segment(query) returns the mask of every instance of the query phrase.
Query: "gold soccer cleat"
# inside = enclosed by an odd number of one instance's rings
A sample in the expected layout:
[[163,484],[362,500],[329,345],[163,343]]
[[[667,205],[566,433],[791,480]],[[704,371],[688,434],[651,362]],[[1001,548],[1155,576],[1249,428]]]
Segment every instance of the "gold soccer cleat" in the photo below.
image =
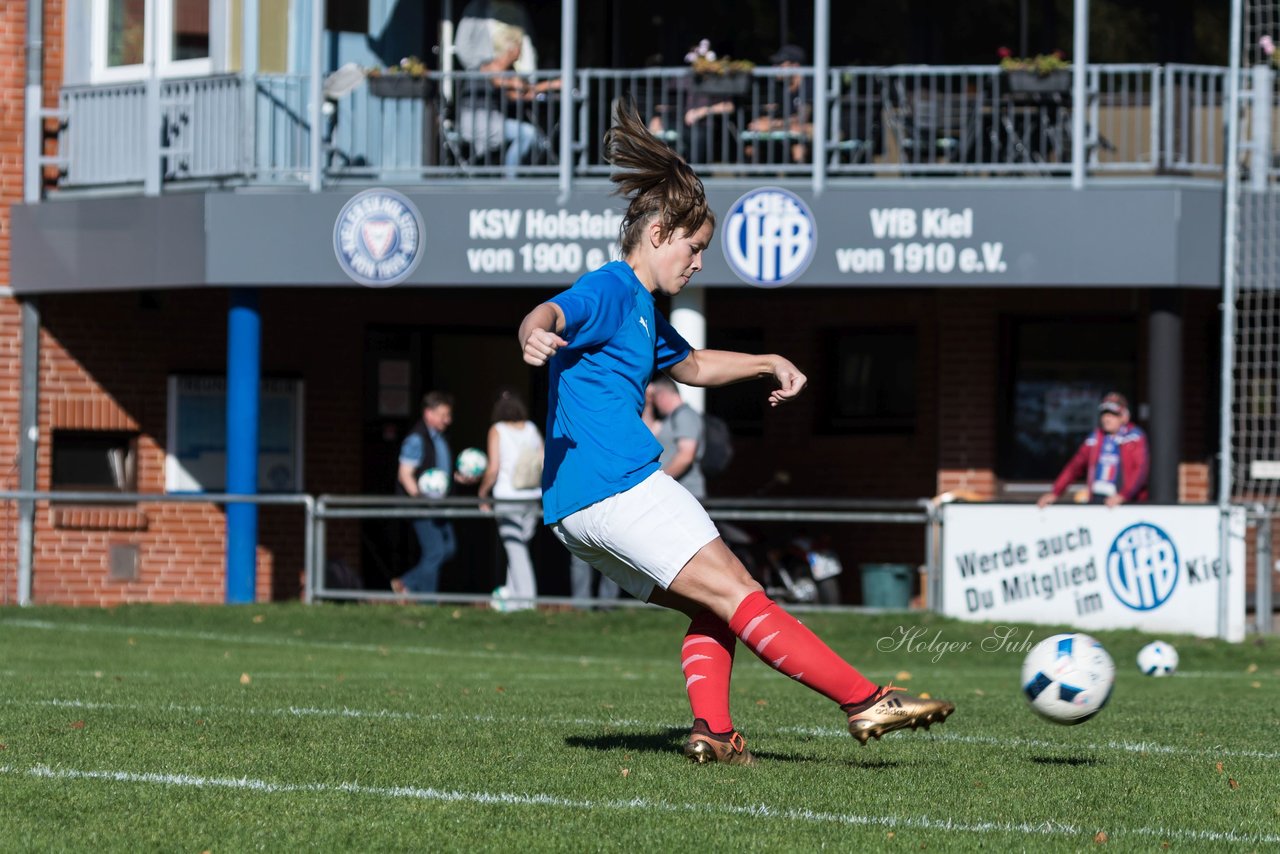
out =
[[735,730],[728,739],[721,740],[704,733],[692,733],[684,745],[682,752],[690,761],[698,764],[717,763],[736,765],[755,765],[755,757],[745,748],[745,738]]
[[865,746],[871,738],[879,739],[886,733],[908,727],[913,730],[922,727],[927,729],[934,723],[942,723],[954,710],[954,704],[942,700],[924,699],[903,693],[903,689],[889,684],[878,690],[871,706],[848,716],[848,728],[851,735]]

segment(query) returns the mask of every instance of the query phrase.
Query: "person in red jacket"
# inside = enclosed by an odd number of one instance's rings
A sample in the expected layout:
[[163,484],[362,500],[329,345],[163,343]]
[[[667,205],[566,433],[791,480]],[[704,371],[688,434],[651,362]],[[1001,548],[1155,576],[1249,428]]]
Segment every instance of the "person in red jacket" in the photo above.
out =
[[1146,435],[1139,427],[1130,423],[1130,414],[1126,397],[1113,391],[1106,395],[1099,404],[1099,426],[1087,437],[1056,479],[1052,490],[1041,496],[1037,503],[1042,508],[1052,504],[1073,481],[1086,477],[1090,503],[1113,507],[1121,504],[1145,501],[1148,495],[1149,456]]

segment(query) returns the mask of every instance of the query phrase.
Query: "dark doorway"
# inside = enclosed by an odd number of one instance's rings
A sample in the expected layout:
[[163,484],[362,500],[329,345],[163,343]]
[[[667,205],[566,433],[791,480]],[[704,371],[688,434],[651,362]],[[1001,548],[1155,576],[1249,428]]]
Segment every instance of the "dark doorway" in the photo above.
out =
[[[526,368],[518,358],[509,328],[459,330],[451,327],[377,325],[366,329],[364,354],[363,459],[362,492],[371,495],[393,495],[401,442],[420,417],[422,396],[430,390],[448,391],[455,397],[453,423],[447,435],[454,456],[467,447],[486,448],[492,405],[501,389],[510,388],[525,397],[535,424],[545,424],[546,373]],[[454,522],[458,540],[458,554],[442,569],[440,591],[447,593],[488,593],[505,580],[505,563],[491,519],[461,519]],[[365,584],[369,589],[387,589],[391,578],[399,576],[418,560],[418,546],[410,525],[406,520],[370,519],[362,525],[362,565]],[[533,546],[540,594],[561,595],[567,590],[567,556],[554,538],[541,531]],[[453,496],[475,496],[477,487],[455,485]]]

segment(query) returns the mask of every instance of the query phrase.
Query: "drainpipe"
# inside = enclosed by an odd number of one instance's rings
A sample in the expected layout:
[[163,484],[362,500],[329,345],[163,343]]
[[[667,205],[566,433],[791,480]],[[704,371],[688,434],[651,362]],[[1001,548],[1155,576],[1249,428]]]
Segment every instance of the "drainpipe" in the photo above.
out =
[[1088,0],[1074,0],[1074,56],[1072,62],[1072,157],[1071,184],[1073,189],[1083,189],[1085,181],[1086,135],[1087,79],[1089,13]]
[[40,201],[42,172],[40,161],[43,150],[43,132],[41,115],[43,104],[42,88],[43,82],[43,21],[44,5],[42,0],[31,0],[28,4],[26,34],[26,69],[25,92],[24,202],[30,204]]
[[576,26],[577,0],[562,0],[561,43],[560,138],[557,142],[559,146],[559,204],[566,204],[572,191],[573,169],[573,139],[575,103],[574,94],[576,83]]
[[[41,0],[30,0],[27,7],[25,93],[24,204],[35,204],[41,201],[43,138],[42,114],[43,100],[43,26],[44,4]],[[19,490],[34,491],[36,487],[36,460],[38,447],[39,339],[40,317],[37,303],[32,299],[25,299],[20,302],[21,320],[21,364],[18,456]],[[18,502],[18,604],[31,605],[34,547],[35,502],[27,500]]]

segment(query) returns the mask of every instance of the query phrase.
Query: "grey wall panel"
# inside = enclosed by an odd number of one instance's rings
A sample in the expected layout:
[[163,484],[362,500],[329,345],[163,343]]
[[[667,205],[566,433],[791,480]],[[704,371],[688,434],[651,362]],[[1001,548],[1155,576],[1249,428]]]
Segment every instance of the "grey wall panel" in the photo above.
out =
[[151,198],[139,197],[49,201],[32,206],[14,205],[11,211],[11,288],[18,293],[147,289],[201,285],[206,283],[205,246],[205,195],[194,193]]
[[[1076,192],[1063,185],[966,181],[930,186],[836,186],[815,199],[806,187],[791,187],[813,216],[799,247],[788,236],[790,256],[809,259],[796,272],[792,286],[855,287],[911,286],[1032,287],[1219,287],[1221,272],[1222,188],[1190,181],[1111,183]],[[321,192],[218,192],[146,199],[60,200],[14,209],[14,291],[199,286],[351,286],[334,250],[334,228],[343,207],[358,190]],[[621,202],[604,182],[578,187],[567,203],[557,204],[555,188],[447,184],[397,188],[422,212],[421,260],[403,286],[564,286],[615,251]],[[760,246],[777,246],[766,236],[730,258],[721,235],[742,233],[746,218],[732,209],[744,194],[769,185],[716,182],[707,189],[720,224],[696,283],[707,286],[743,286],[742,265],[759,264]],[[772,226],[750,225],[763,235]]]

